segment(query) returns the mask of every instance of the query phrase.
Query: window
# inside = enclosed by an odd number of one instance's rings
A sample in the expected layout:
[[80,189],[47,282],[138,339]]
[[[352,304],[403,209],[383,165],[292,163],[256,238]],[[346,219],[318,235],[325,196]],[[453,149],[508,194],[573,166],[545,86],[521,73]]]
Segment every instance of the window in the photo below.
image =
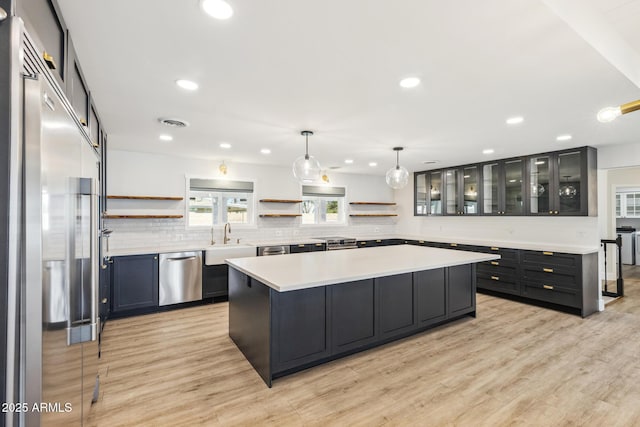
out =
[[250,225],[254,223],[254,207],[253,182],[197,179],[189,179],[188,227],[209,227],[226,223]]
[[302,225],[315,224],[331,225],[345,223],[345,211],[344,204],[345,188],[339,187],[303,186],[303,194],[301,207],[302,221]]

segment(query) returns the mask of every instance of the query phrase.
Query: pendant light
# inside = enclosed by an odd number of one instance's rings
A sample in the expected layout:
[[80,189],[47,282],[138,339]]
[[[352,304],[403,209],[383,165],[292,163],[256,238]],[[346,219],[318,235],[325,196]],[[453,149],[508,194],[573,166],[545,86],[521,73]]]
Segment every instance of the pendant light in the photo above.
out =
[[566,175],[562,177],[566,178],[565,179],[565,184],[560,187],[559,190],[559,196],[565,198],[573,198],[577,195],[577,191],[575,187],[574,186],[569,184],[568,179],[571,177]]
[[319,162],[314,157],[309,155],[308,150],[308,137],[314,133],[308,130],[303,130],[300,135],[305,136],[305,145],[306,143],[305,155],[297,158],[293,164],[293,173],[295,178],[302,184],[307,184],[319,181],[321,176],[321,168]]
[[396,189],[400,189],[406,186],[408,182],[409,173],[406,168],[399,166],[399,152],[403,150],[403,147],[394,147],[393,150],[396,151],[397,157],[396,167],[388,170],[386,174],[386,182],[391,188]]

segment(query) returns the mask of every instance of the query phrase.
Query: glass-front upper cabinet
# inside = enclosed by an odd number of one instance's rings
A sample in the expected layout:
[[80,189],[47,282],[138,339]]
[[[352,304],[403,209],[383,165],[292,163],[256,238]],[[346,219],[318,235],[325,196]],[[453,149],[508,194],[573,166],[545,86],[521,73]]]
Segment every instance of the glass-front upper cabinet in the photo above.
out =
[[479,205],[478,201],[479,197],[479,187],[478,189],[479,180],[478,165],[474,165],[466,167],[462,168],[463,180],[463,190],[462,194],[463,198],[463,214],[479,214]]
[[584,147],[575,149],[528,157],[529,182],[527,190],[529,203],[529,214],[538,215],[565,215],[570,216],[597,215],[597,199],[595,195],[597,190],[596,150],[590,147]]
[[554,196],[558,196],[558,201],[557,205],[554,209],[554,214],[562,213],[569,215],[575,215],[581,213],[581,200],[582,194],[581,190],[583,178],[583,173],[581,165],[582,154],[579,150],[573,152],[561,153],[557,155],[557,165],[558,171],[557,175],[558,181],[558,187]]
[[616,193],[615,200],[615,213],[616,218],[621,218],[622,216],[621,202],[622,196],[620,193]]
[[513,159],[511,160],[504,160],[487,163],[482,166],[482,206],[484,215],[523,215],[525,211],[524,208],[524,163],[522,159]]
[[502,211],[504,215],[522,215],[525,213],[524,202],[524,183],[525,179],[524,172],[524,161],[521,159],[505,160],[503,163],[505,181],[504,186],[504,205]]
[[625,218],[634,217],[640,217],[640,193],[625,193]]
[[414,194],[415,200],[414,215],[418,216],[427,215],[442,215],[442,171],[439,170],[435,171],[430,171],[414,173]]
[[529,198],[529,214],[553,214],[552,199],[551,195],[552,191],[551,184],[551,159],[550,155],[545,155],[541,156],[529,157],[529,186],[528,190]]
[[414,215],[419,216],[426,215],[429,213],[428,209],[429,203],[429,199],[427,191],[427,172],[423,172],[414,174],[414,196],[415,200],[414,211]]
[[431,171],[428,176],[429,180],[428,183],[429,187],[430,209],[429,213],[432,215],[442,215],[442,183],[443,185],[442,176],[442,171]]
[[461,212],[461,206],[459,202],[458,175],[457,169],[446,169],[445,172],[445,207],[446,205],[445,214],[448,215],[459,215]]

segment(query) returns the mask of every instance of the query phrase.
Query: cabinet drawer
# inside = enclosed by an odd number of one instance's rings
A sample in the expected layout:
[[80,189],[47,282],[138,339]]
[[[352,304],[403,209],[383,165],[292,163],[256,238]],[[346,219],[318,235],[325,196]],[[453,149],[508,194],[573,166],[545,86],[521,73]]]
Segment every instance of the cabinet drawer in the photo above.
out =
[[556,253],[548,251],[522,251],[522,262],[525,264],[536,264],[542,266],[549,266],[551,267],[556,266],[568,268],[579,268],[581,259],[580,255],[567,254],[561,253]]
[[490,253],[500,255],[501,257],[500,261],[504,262],[509,261],[516,263],[518,262],[518,250],[514,249],[503,248],[497,247],[483,247],[482,252]]
[[546,272],[539,269],[533,269],[525,268],[523,272],[526,280],[537,283],[538,284],[545,285],[545,284],[554,286],[557,285],[573,288],[579,288],[580,284],[576,275],[574,274],[569,274],[553,271],[551,273],[549,268]]
[[516,295],[520,295],[520,286],[518,281],[513,277],[508,276],[482,275],[478,274],[477,279],[477,288],[490,290],[500,292]]
[[581,308],[581,294],[576,288],[569,288],[561,286],[541,284],[528,281],[523,281],[523,291],[522,295],[526,297],[538,300],[576,308]]
[[517,268],[514,266],[508,266],[492,264],[488,264],[482,263],[477,266],[477,272],[479,277],[482,274],[486,275],[503,276],[511,276],[515,278],[517,275]]

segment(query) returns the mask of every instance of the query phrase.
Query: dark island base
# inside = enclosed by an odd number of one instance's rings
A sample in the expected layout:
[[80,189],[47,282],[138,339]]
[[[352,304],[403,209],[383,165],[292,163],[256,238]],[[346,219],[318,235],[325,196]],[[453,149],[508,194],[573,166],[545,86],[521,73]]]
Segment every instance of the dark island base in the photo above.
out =
[[476,284],[475,264],[464,265],[362,280],[287,292],[278,292],[232,267],[229,270],[229,335],[267,385],[271,387],[273,379],[415,334],[468,315],[475,316],[476,304],[475,296]]

